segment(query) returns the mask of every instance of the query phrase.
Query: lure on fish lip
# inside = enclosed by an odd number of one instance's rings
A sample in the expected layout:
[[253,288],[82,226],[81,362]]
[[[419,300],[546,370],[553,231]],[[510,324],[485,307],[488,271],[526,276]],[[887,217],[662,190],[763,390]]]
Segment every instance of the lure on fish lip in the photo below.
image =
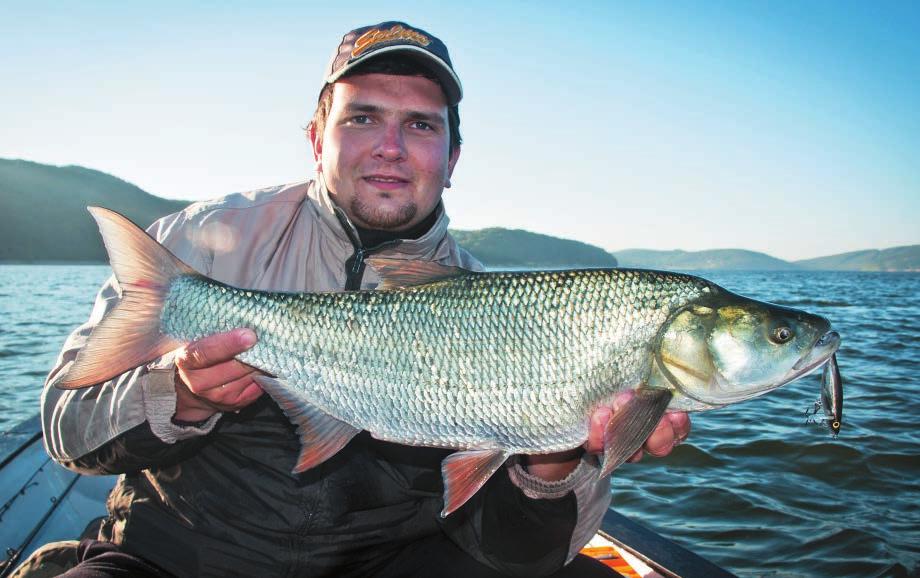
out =
[[822,379],[821,402],[825,417],[826,422],[833,435],[836,437],[840,431],[842,420],[843,396],[843,383],[836,360],[836,353],[830,357],[824,368]]
[[587,438],[591,413],[627,390],[636,392],[607,424],[600,475],[606,475],[640,448],[666,410],[703,411],[755,397],[799,377],[826,362],[839,345],[839,337],[823,317],[738,296],[698,277],[655,271],[608,269],[551,272],[477,273],[426,262],[378,259],[367,260],[384,281],[376,291],[289,294],[252,291],[231,287],[194,272],[120,214],[92,207],[123,295],[118,305],[96,326],[83,349],[55,386],[72,389],[98,384],[194,340],[242,326],[255,330],[260,341],[237,358],[275,377],[259,377],[259,383],[298,428],[302,447],[293,472],[309,470],[337,453],[362,429],[383,441],[458,450],[442,462],[446,516],[467,501],[511,455],[561,452],[582,445]]
[[[831,432],[834,438],[838,436],[842,423],[843,393],[843,382],[836,359],[836,352],[825,363],[821,378],[821,388],[819,396],[810,409],[805,411],[806,423],[819,423],[825,425]],[[819,411],[823,414],[819,417]]]

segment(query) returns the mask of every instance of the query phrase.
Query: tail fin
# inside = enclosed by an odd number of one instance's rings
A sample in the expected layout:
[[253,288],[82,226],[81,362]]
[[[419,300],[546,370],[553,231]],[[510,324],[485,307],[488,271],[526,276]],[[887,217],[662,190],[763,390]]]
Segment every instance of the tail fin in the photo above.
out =
[[101,383],[152,360],[182,345],[171,337],[161,334],[159,328],[163,303],[172,280],[181,275],[199,275],[126,217],[105,208],[89,207],[88,209],[97,222],[107,250],[111,266],[122,290],[122,297],[114,309],[107,314],[93,330],[87,342],[63,377],[55,385],[63,389],[75,389]]

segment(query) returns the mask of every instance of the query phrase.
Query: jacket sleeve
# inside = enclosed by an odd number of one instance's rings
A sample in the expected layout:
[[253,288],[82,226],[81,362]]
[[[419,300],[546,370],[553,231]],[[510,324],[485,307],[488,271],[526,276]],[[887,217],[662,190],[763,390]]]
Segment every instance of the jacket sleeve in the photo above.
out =
[[538,576],[551,574],[570,561],[597,531],[611,500],[609,476],[597,480],[598,466],[595,456],[584,456],[575,470],[562,480],[549,482],[528,473],[515,456],[504,470],[499,470],[480,492],[463,507],[442,522],[444,529],[455,543],[479,561],[509,575]]
[[[70,335],[47,379],[41,398],[41,409],[45,448],[51,457],[66,466],[83,473],[109,474],[141,469],[155,460],[165,460],[183,450],[183,440],[202,435],[214,427],[220,414],[216,415],[198,427],[181,427],[171,421],[176,401],[174,384],[175,366],[169,354],[100,384],[77,390],[61,390],[54,385],[62,377],[86,342],[93,329],[118,302],[120,296],[116,279],[110,278],[99,291],[89,320]],[[185,232],[189,228],[187,212],[180,212],[157,221],[148,231],[182,260],[200,272],[206,273],[209,267],[206,254],[197,248]]]

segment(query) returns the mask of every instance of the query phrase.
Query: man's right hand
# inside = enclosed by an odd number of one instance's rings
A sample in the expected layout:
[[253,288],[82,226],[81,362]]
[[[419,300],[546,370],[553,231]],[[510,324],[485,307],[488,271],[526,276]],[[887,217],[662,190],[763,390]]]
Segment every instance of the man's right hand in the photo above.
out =
[[256,344],[257,336],[251,329],[236,329],[230,332],[212,335],[190,343],[179,351],[175,361],[177,369],[176,389],[177,399],[174,419],[189,422],[196,422],[205,420],[217,412],[237,411],[252,403],[262,395],[263,391],[252,378],[260,372],[233,358]]

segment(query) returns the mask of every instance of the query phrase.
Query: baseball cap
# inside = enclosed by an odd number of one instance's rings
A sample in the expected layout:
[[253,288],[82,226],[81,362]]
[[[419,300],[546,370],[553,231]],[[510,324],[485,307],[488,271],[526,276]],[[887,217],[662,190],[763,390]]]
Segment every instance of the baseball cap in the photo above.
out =
[[446,45],[439,39],[420,29],[399,21],[388,21],[375,25],[358,28],[347,33],[333,54],[324,74],[324,84],[332,84],[350,70],[364,62],[382,55],[400,54],[417,61],[428,69],[439,81],[445,93],[449,106],[455,105],[462,99],[462,89],[460,81],[452,65]]

